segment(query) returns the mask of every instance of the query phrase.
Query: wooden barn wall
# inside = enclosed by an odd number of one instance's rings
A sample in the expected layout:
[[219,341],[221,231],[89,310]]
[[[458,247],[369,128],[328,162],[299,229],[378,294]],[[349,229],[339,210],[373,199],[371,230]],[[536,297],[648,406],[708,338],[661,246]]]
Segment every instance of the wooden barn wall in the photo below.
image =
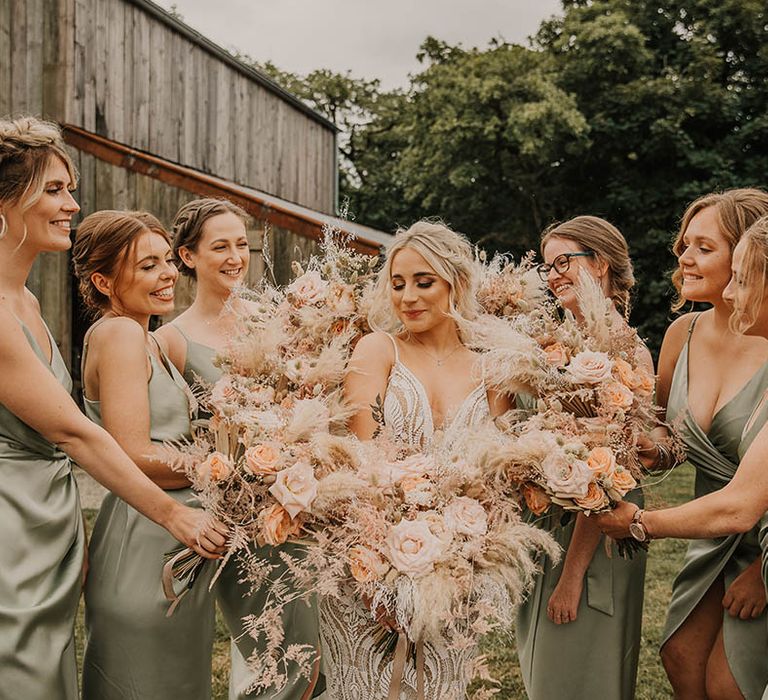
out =
[[334,205],[334,136],[332,131],[147,13],[127,0],[69,0],[75,3],[74,86],[71,122],[112,139],[235,182],[242,183],[323,212],[332,213]]

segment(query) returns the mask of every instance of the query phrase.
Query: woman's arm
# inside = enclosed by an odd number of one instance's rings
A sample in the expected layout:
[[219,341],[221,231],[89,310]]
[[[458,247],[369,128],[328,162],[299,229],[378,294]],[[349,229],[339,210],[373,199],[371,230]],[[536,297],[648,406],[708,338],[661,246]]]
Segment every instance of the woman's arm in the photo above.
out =
[[95,371],[98,383],[98,390],[103,426],[116,440],[138,467],[161,488],[168,489],[185,488],[190,483],[184,474],[174,470],[164,461],[162,449],[150,440],[150,410],[147,386],[149,375],[145,333],[139,324],[128,318],[114,318],[101,322],[91,334],[85,374]]
[[[760,431],[742,460],[732,480],[721,489],[676,507],[657,511],[645,511],[641,521],[652,538],[674,537],[692,539],[717,537],[749,531],[768,509],[768,471],[765,467],[768,456],[768,422]],[[603,532],[614,538],[629,537],[629,525],[638,507],[622,501],[613,512],[594,516]]]
[[394,361],[394,350],[391,339],[382,333],[371,333],[360,339],[353,352],[344,383],[344,396],[355,411],[349,421],[349,428],[361,440],[371,439],[379,426],[373,416],[373,407],[383,401],[390,371]]
[[62,386],[34,352],[15,318],[5,310],[0,309],[0,318],[4,331],[0,336],[0,374],[5,378],[0,384],[0,403],[20,419],[66,453],[98,481],[152,520],[170,531],[174,537],[206,558],[214,558],[225,542],[225,527],[200,511],[183,506],[159,489],[135,466],[110,435],[86,418]]

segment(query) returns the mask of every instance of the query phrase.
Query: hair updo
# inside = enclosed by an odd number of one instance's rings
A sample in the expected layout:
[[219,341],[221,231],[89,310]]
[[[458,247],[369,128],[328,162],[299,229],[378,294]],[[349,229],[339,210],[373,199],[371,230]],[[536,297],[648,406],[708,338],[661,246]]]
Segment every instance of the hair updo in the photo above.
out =
[[72,253],[73,266],[82,300],[91,311],[102,313],[110,309],[110,298],[98,290],[92,280],[93,274],[100,273],[118,282],[124,271],[126,262],[133,251],[140,236],[149,231],[160,234],[170,244],[170,236],[157,218],[147,212],[133,211],[104,210],[88,215],[78,226]]
[[384,265],[378,274],[374,295],[375,302],[369,315],[369,323],[374,330],[397,330],[402,325],[396,315],[391,300],[391,272],[393,259],[399,251],[408,248],[420,254],[433,269],[437,275],[449,284],[449,313],[459,324],[464,320],[470,320],[478,316],[479,306],[476,298],[479,275],[473,247],[463,235],[453,231],[440,220],[420,220],[409,227],[397,231],[392,244],[387,250]]
[[545,230],[542,235],[540,247],[542,256],[546,245],[552,238],[559,238],[573,241],[585,251],[591,251],[601,260],[608,264],[608,295],[614,302],[618,311],[627,319],[631,308],[630,301],[631,290],[635,283],[632,264],[626,240],[616,227],[604,219],[595,216],[583,215],[571,219],[565,222],[554,224]]
[[27,209],[36,203],[43,194],[45,183],[44,176],[52,158],[57,157],[63,162],[69,174],[72,187],[76,186],[77,174],[72,160],[65,149],[60,129],[56,124],[33,117],[21,117],[16,119],[0,119],[0,204],[15,205],[20,203],[23,209]]
[[742,333],[749,329],[755,322],[765,301],[766,288],[768,284],[768,216],[764,216],[755,221],[743,234],[744,253],[740,272],[743,286],[747,295],[738,308],[735,308],[729,320],[731,330],[738,333]]
[[[686,247],[684,237],[693,218],[706,208],[715,207],[720,232],[727,241],[731,253],[747,229],[762,216],[768,215],[768,193],[758,188],[737,188],[719,192],[714,192],[698,198],[689,205],[683,215],[679,231],[672,246],[672,252],[679,259]],[[677,292],[677,296],[672,305],[672,310],[677,311],[685,304],[682,294],[682,271],[678,268],[672,273],[672,280]]]
[[212,217],[227,213],[232,213],[242,220],[243,224],[247,227],[250,217],[243,209],[226,199],[208,198],[201,198],[189,202],[181,207],[175,217],[172,225],[173,241],[172,245],[174,254],[179,263],[180,273],[196,279],[196,271],[185,264],[178,253],[182,247],[195,252],[203,234],[204,224]]

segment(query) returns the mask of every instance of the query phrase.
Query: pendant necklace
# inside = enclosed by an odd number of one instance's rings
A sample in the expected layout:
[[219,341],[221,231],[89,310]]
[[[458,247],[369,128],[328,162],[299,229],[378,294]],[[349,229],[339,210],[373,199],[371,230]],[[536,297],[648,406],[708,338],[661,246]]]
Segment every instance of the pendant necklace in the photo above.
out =
[[444,362],[452,356],[459,348],[463,347],[461,343],[457,344],[449,353],[442,358],[438,357],[428,350],[426,348],[423,343],[414,337],[415,340],[420,343],[424,352],[435,361],[438,367],[443,366]]

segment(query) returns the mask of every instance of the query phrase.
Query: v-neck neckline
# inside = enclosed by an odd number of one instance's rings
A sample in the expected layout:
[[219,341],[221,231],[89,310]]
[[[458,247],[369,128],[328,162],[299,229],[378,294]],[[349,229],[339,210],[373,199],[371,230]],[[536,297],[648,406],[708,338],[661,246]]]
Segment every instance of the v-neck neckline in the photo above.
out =
[[[458,405],[449,422],[445,423],[445,415],[443,423],[440,427],[435,427],[434,413],[433,408],[429,400],[424,384],[416,374],[406,365],[401,360],[397,359],[392,367],[403,369],[409,375],[413,382],[425,407],[425,416],[428,417],[432,434],[439,430],[444,432],[452,426],[464,408],[475,395],[481,390],[485,390],[484,384],[480,384],[470,391]],[[451,414],[446,412],[446,416]]]

